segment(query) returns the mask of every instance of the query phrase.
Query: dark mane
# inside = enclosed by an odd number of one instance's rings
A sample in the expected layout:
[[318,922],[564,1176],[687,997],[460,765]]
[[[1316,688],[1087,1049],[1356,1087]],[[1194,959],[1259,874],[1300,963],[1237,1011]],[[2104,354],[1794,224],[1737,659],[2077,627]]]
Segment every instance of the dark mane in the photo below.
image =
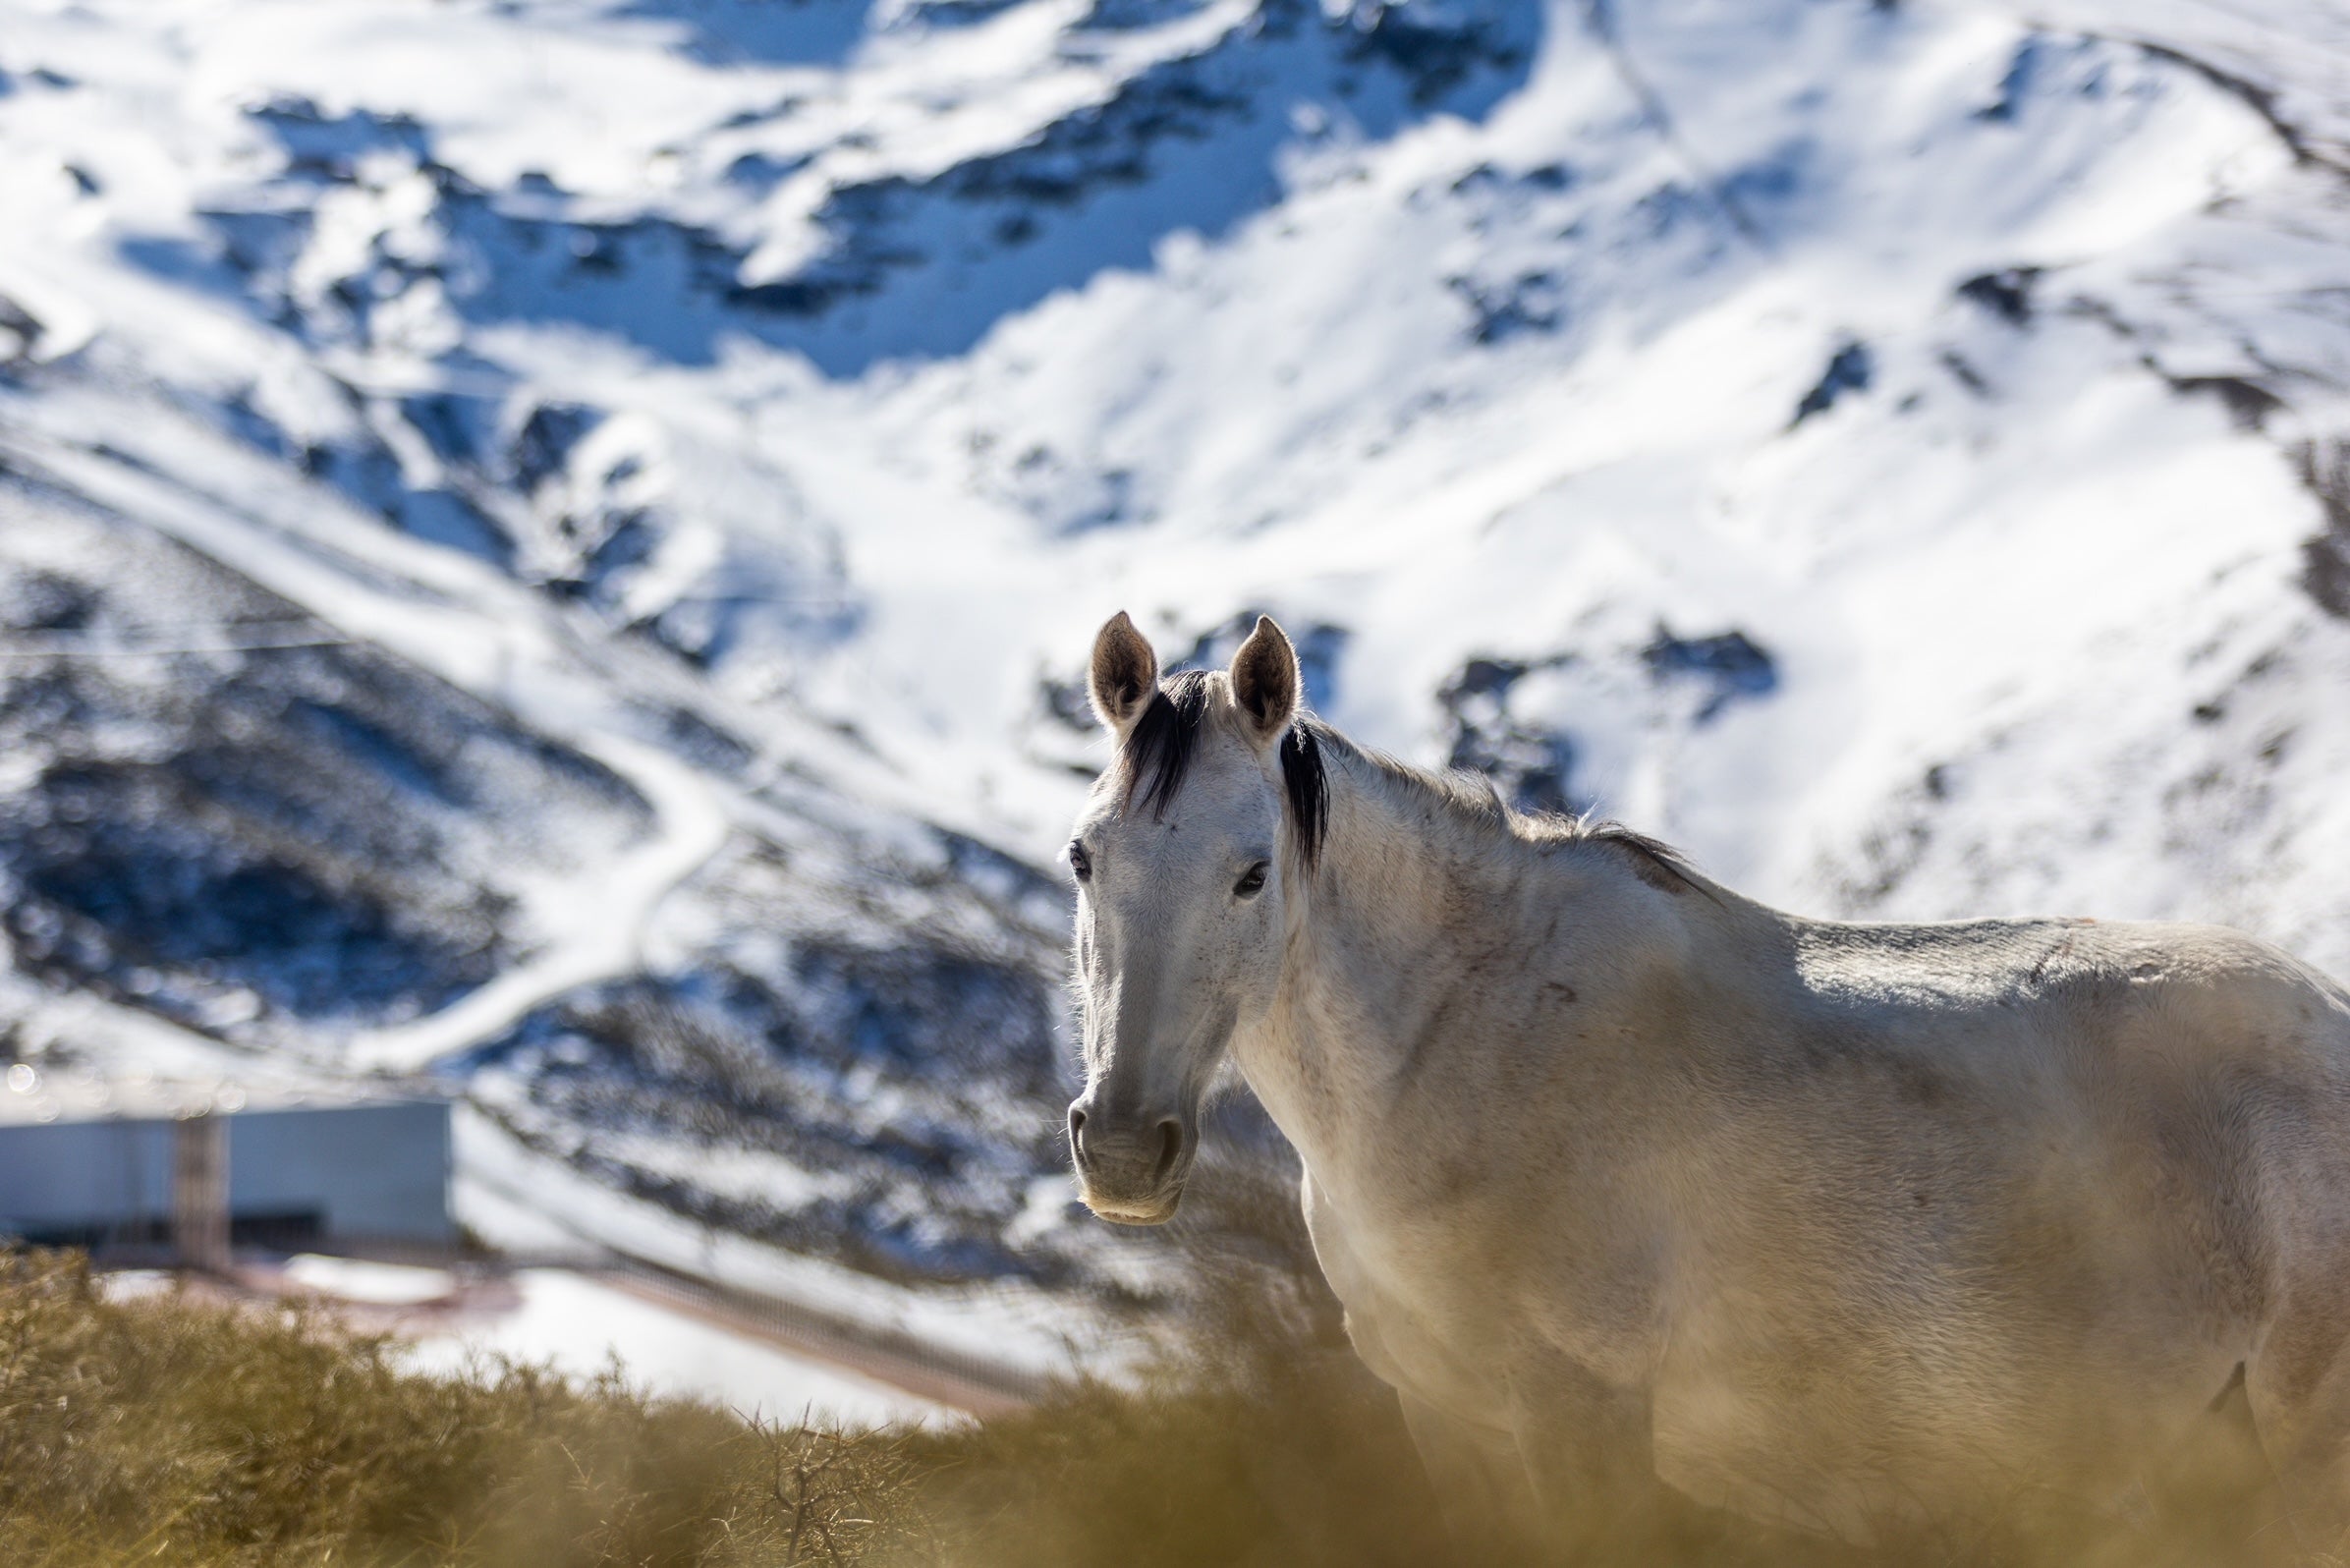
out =
[[1635,872],[1645,881],[1664,891],[1676,893],[1693,889],[1713,897],[1713,892],[1678,849],[1615,820],[1591,821],[1578,819],[1579,836],[1587,840],[1614,845],[1628,854],[1633,860]]
[[[1714,890],[1675,848],[1616,821],[1557,813],[1525,813],[1512,809],[1487,777],[1470,772],[1434,773],[1357,746],[1309,715],[1298,716],[1278,747],[1285,802],[1301,856],[1309,868],[1316,863],[1328,829],[1327,752],[1333,748],[1436,800],[1453,814],[1514,839],[1533,842],[1574,840],[1608,846],[1626,856],[1635,874],[1653,887],[1675,894],[1694,890],[1714,897]],[[1160,814],[1179,792],[1189,772],[1217,689],[1210,671],[1187,671],[1167,678],[1124,739],[1121,750],[1127,806]]]
[[1325,739],[1394,781],[1429,798],[1457,819],[1473,822],[1483,830],[1524,842],[1579,841],[1603,845],[1625,856],[1634,873],[1648,884],[1673,895],[1694,890],[1718,900],[1717,890],[1673,847],[1615,820],[1585,814],[1521,812],[1511,807],[1488,776],[1461,769],[1434,773],[1388,755],[1363,748],[1331,733]]
[[1294,721],[1280,744],[1279,756],[1285,791],[1303,861],[1309,868],[1316,863],[1327,828],[1328,790],[1318,724],[1303,715]]
[[[1128,804],[1159,814],[1180,790],[1190,768],[1214,691],[1213,676],[1206,671],[1189,671],[1168,677],[1125,737],[1121,750]],[[1300,853],[1309,868],[1316,862],[1327,828],[1327,784],[1316,721],[1301,715],[1283,737],[1279,749],[1284,794]]]

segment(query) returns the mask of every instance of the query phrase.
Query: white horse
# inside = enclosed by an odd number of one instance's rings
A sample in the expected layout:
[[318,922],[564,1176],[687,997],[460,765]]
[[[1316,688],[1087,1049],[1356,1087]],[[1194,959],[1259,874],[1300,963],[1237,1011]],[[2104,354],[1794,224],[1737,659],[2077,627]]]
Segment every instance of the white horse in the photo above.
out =
[[2222,928],[2051,920],[1864,925],[1806,921],[1736,896],[1631,831],[1510,812],[1481,783],[1433,776],[1357,749],[1300,711],[1297,658],[1279,628],[1261,619],[1228,670],[1160,679],[1150,646],[1122,613],[1096,639],[1090,690],[1118,747],[1072,838],[1086,1086],[1068,1120],[1085,1200],[1103,1218],[1147,1225],[1173,1214],[1192,1156],[1202,1093],[1233,1063],[1301,1155],[1312,1239],[1362,1359],[1395,1390],[1440,1493],[1478,1508],[1569,1519],[1598,1491],[1666,1483],[1705,1502],[1855,1536],[2023,1484],[2125,1503],[2158,1459],[2227,1404],[2246,1408],[2307,1543],[2339,1540],[2350,1506],[2350,993],[2273,947]]

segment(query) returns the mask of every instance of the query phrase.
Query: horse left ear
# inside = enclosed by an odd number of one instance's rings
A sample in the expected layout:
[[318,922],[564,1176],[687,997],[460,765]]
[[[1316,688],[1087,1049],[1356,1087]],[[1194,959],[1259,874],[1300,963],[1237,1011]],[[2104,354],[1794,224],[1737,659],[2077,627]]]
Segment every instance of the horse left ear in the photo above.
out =
[[1290,641],[1270,617],[1260,616],[1254,631],[1235,652],[1229,673],[1232,690],[1251,739],[1259,751],[1271,747],[1288,727],[1298,710],[1301,682],[1300,665]]

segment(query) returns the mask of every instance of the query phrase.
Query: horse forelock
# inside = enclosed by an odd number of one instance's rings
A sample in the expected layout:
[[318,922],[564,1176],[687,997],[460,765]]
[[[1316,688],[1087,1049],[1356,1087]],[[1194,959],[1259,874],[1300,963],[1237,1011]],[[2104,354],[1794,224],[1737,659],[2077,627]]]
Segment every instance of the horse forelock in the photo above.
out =
[[1158,689],[1126,735],[1121,748],[1125,803],[1130,809],[1138,806],[1159,816],[1180,789],[1191,767],[1212,694],[1212,677],[1205,671],[1192,671],[1172,676]]
[[[1120,753],[1126,806],[1160,815],[1179,792],[1195,759],[1200,736],[1208,718],[1216,689],[1212,672],[1187,671],[1168,677],[1125,736]],[[1303,861],[1311,868],[1317,860],[1328,825],[1328,785],[1316,725],[1302,715],[1290,725],[1278,748],[1285,801]]]

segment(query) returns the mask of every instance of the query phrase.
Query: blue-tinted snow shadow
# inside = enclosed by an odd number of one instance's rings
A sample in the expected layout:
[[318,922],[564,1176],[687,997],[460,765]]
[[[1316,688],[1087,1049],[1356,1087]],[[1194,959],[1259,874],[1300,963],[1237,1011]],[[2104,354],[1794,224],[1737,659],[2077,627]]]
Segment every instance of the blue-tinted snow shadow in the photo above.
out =
[[687,52],[707,64],[725,65],[839,66],[868,32],[870,0],[629,0],[612,14],[623,19],[671,21],[687,28]]
[[[1109,270],[1148,270],[1161,240],[1183,231],[1217,241],[1282,198],[1282,160],[1301,143],[1301,122],[1378,142],[1438,112],[1478,120],[1523,84],[1539,36],[1539,15],[1523,0],[1508,0],[1507,9],[1467,23],[1422,26],[1404,5],[1363,28],[1286,4],[1267,9],[1264,28],[1140,74],[1109,101],[1059,120],[1024,146],[963,163],[926,180],[890,178],[836,191],[818,216],[831,241],[821,255],[788,276],[743,284],[736,255],[705,238],[646,223],[550,237],[481,235],[483,246],[529,258],[504,268],[460,307],[486,319],[559,319],[618,332],[671,359],[700,364],[730,331],[803,352],[827,374],[852,378],[881,360],[951,358],[969,351],[999,322]],[[504,225],[514,220],[493,207],[482,215]]]
[[[954,357],[969,351],[999,322],[1109,270],[1148,270],[1160,241],[1181,231],[1219,240],[1282,198],[1282,162],[1309,136],[1344,135],[1375,143],[1438,113],[1481,120],[1524,82],[1542,25],[1535,0],[1496,0],[1493,10],[1424,23],[1414,3],[1391,7],[1367,24],[1328,21],[1297,0],[1271,0],[1259,27],[1138,75],[1107,102],[1063,118],[1018,148],[967,161],[924,181],[896,177],[836,190],[817,217],[831,243],[794,274],[745,284],[742,252],[706,232],[659,216],[609,224],[573,221],[563,193],[535,174],[503,191],[480,191],[433,162],[416,124],[359,114],[330,119],[294,100],[254,111],[294,157],[289,180],[341,181],[369,146],[415,154],[441,184],[440,214],[463,259],[442,267],[379,255],[374,273],[436,273],[453,307],[473,325],[538,321],[609,332],[676,364],[707,364],[730,336],[800,351],[827,374],[853,378],[880,361]],[[308,227],[306,211],[282,215],[215,214],[211,254],[172,241],[130,241],[125,255],[182,283],[239,294],[306,337],[352,336],[369,300],[398,292],[402,277],[354,276],[324,305],[288,303],[281,279]]]

